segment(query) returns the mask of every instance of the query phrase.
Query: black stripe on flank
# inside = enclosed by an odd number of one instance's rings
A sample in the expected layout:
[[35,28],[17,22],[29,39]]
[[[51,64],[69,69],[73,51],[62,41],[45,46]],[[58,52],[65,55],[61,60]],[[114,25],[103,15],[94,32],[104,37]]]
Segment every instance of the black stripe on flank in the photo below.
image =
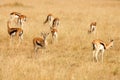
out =
[[36,44],[42,47],[43,47],[43,45],[37,41],[36,40]]
[[104,49],[106,49],[105,45],[103,43],[99,43],[104,46]]
[[95,46],[96,45],[92,44],[93,46],[93,50],[95,50]]
[[10,36],[11,35],[14,33],[18,31],[16,30],[14,30],[10,32]]

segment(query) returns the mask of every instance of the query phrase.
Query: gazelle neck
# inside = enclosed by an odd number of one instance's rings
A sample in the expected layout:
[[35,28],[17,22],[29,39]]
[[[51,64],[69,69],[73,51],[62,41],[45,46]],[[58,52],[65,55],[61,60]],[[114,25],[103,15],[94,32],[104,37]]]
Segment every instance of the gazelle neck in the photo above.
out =
[[46,38],[47,37],[43,38],[44,42],[45,47],[47,44]]
[[110,43],[106,45],[106,49],[108,49],[113,46],[113,41],[112,39]]

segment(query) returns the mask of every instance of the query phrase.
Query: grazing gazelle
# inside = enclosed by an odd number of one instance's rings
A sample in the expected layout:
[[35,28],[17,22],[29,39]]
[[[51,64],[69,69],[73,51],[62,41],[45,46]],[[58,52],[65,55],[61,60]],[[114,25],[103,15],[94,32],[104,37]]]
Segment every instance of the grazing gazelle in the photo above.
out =
[[[23,30],[20,28],[10,28],[10,21],[7,22],[8,33],[10,36],[10,40],[13,40],[12,39],[15,35],[18,39],[19,37],[19,42],[18,46],[23,38]],[[11,42],[12,41],[10,41],[10,42]]]
[[57,41],[58,34],[58,30],[55,28],[51,28],[52,40],[53,44],[56,40]]
[[52,21],[53,23],[54,18],[52,14],[48,14],[48,15],[45,21],[44,20],[44,24],[48,23],[51,28],[52,25]]
[[92,22],[90,25],[90,30],[89,28],[88,33],[91,33],[96,31],[96,22]]
[[11,20],[12,22],[14,19],[14,23],[15,21],[17,25],[21,25],[19,26],[23,28],[23,25],[26,20],[26,16],[21,14],[21,13],[16,12],[12,12],[11,14],[10,12]]
[[45,48],[47,44],[47,43],[46,39],[49,34],[50,33],[41,33],[42,37],[41,39],[41,37],[37,37],[33,39],[34,50],[36,54],[38,50],[40,48]]
[[103,55],[105,50],[113,46],[113,40],[109,41],[111,42],[107,44],[101,40],[97,39],[92,41],[93,49],[93,59],[95,59],[98,63],[98,56],[99,52],[101,52],[102,60],[103,63]]

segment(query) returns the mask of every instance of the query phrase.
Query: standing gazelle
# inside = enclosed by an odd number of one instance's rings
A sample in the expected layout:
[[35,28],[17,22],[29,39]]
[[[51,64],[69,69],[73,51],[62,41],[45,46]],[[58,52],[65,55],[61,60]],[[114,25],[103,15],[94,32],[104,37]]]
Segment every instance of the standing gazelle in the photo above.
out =
[[[10,28],[10,21],[7,22],[8,33],[10,36],[10,40],[13,40],[12,39],[15,35],[18,39],[19,37],[19,42],[18,46],[23,38],[23,30],[20,28]],[[12,41],[10,41],[10,42],[11,42]]]
[[92,22],[90,25],[90,30],[89,28],[88,33],[90,33],[94,32],[95,34],[96,29],[96,25],[97,23],[96,22]]
[[47,44],[47,43],[46,39],[49,34],[50,33],[41,33],[42,37],[41,39],[41,37],[37,37],[33,39],[34,50],[36,54],[38,50],[40,48],[45,48]]
[[53,20],[52,27],[50,27],[51,32],[52,36],[52,42],[53,42],[57,41],[58,33],[58,29],[57,29],[60,23],[59,20],[59,18],[56,18]]
[[97,39],[92,41],[93,49],[93,59],[95,59],[98,63],[98,56],[99,52],[101,52],[102,58],[102,63],[103,61],[103,55],[105,50],[108,49],[113,46],[113,40],[111,40],[109,44],[107,44],[101,40]]
[[12,21],[14,21],[18,26],[19,24],[22,29],[23,27],[23,25],[26,20],[26,16],[21,14],[21,13],[16,12],[12,12],[11,14],[10,12],[11,20]]
[[52,21],[53,23],[54,18],[52,14],[48,14],[48,15],[45,21],[44,20],[44,24],[48,23],[51,28],[52,25]]

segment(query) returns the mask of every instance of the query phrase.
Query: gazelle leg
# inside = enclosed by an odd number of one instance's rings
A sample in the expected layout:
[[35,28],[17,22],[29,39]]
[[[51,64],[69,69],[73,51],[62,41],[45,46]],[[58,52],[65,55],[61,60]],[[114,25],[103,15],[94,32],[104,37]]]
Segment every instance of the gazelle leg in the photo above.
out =
[[12,44],[12,40],[13,42],[12,36],[10,36],[10,47]]
[[57,36],[58,38],[57,33],[55,37],[55,42],[58,42]]
[[37,58],[38,46],[34,46],[34,52],[33,56],[36,58]]
[[97,63],[98,61],[98,56],[99,50],[97,50],[95,56]]
[[19,46],[21,43],[23,39],[23,35],[19,36],[19,41],[17,46]]
[[37,54],[38,48],[37,46],[34,46],[34,53]]
[[20,18],[19,22],[19,26],[23,29],[23,22]]
[[55,38],[56,37],[52,36],[52,41],[53,45],[55,42]]
[[21,19],[19,20],[20,26],[23,30],[23,21]]
[[93,54],[93,63],[95,59],[95,53],[96,51],[94,49]]
[[102,55],[102,61],[103,63],[103,59],[104,51],[103,49],[101,53]]
[[19,41],[17,46],[19,46],[21,42],[21,39],[19,37]]
[[23,40],[23,33],[20,37],[21,40]]

